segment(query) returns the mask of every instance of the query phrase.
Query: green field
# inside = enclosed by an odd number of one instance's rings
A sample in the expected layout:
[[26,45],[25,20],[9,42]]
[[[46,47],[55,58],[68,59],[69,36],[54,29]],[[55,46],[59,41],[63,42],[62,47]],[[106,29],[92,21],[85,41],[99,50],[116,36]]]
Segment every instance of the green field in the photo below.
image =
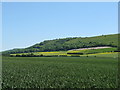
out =
[[87,56],[81,57],[3,57],[3,66],[2,70],[3,84],[2,82],[3,88],[116,88],[117,86],[117,78],[118,62],[117,58],[111,57],[108,56],[106,57],[105,58],[104,55],[100,57],[91,57],[93,56],[85,57]]

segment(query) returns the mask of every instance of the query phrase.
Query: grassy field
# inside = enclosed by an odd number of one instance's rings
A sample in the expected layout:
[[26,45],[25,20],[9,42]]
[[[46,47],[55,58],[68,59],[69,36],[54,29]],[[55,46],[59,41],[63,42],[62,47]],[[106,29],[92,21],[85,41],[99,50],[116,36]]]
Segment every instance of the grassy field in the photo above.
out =
[[105,48],[101,49],[91,49],[79,50],[73,51],[69,51],[67,52],[76,53],[82,53],[86,54],[93,53],[98,53],[111,52],[117,50],[117,48]]
[[2,82],[3,88],[116,88],[117,86],[117,78],[118,62],[117,58],[111,57],[104,57],[104,55],[100,57],[85,57],[87,56],[81,57],[3,57],[3,69],[2,67],[3,76],[2,74],[3,80],[3,84]]

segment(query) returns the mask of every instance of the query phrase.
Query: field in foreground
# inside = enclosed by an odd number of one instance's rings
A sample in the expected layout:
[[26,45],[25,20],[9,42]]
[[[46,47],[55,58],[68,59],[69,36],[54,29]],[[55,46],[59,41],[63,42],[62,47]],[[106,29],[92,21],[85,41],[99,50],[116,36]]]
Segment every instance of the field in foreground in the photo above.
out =
[[3,88],[113,88],[117,87],[117,71],[118,67],[117,65],[118,61],[117,58],[105,57],[3,57],[3,69],[2,67],[3,76],[2,74],[3,80],[3,84],[2,82]]

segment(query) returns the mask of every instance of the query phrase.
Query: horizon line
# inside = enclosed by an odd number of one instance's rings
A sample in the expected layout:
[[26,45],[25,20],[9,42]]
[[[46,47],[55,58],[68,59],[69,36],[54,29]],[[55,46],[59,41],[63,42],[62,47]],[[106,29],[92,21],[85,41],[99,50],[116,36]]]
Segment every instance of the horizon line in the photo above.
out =
[[[11,48],[3,50],[0,50],[0,52],[3,52],[8,50],[19,49],[23,49],[27,47],[33,46],[34,45],[45,41],[49,41],[59,39],[72,38],[81,38],[92,37],[96,37],[98,36],[96,35],[92,36],[86,36],[78,37],[80,36],[72,37],[67,37],[59,38],[49,39],[43,40],[37,43],[37,41],[35,44],[24,47],[19,47]],[[104,35],[102,36],[107,35],[111,35],[120,34],[119,31],[118,33],[111,34],[107,34],[97,35],[99,36],[101,36]]]

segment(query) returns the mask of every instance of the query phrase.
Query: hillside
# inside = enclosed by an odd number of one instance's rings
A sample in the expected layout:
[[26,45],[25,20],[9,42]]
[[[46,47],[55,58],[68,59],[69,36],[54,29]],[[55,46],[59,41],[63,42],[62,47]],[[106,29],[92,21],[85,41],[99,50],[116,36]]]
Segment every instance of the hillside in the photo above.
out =
[[105,46],[118,47],[118,34],[113,34],[111,35],[104,35],[100,36],[88,37],[83,37],[67,38],[60,39],[48,40],[44,41],[29,47],[22,49],[15,49],[2,52],[4,53],[21,53],[36,52],[41,52],[56,51],[65,51],[73,49],[85,48],[92,47]]

